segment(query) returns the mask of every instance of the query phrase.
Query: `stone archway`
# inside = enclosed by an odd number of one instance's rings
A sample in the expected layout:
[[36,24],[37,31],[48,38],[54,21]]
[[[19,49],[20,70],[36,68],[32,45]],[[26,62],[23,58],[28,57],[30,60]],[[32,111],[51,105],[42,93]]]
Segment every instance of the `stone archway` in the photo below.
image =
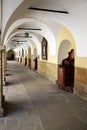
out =
[[[74,67],[75,69],[74,64],[74,56],[72,59],[71,54],[73,50],[74,53],[75,48],[72,47],[74,46],[70,43],[71,42],[67,40],[63,40],[60,45],[59,49],[58,58],[58,64],[59,62],[58,67],[58,84],[59,88],[63,89],[67,91],[73,92],[74,82]],[[70,65],[70,63],[72,60],[72,65]],[[66,62],[64,65],[63,62]]]
[[7,53],[7,60],[15,60],[15,52],[13,50],[9,50]]

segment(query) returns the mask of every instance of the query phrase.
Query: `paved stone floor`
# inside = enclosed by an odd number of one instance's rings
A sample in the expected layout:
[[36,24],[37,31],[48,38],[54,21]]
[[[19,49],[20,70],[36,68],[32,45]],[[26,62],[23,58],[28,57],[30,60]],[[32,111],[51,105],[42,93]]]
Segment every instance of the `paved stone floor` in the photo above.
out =
[[4,92],[6,103],[6,116],[2,118],[0,118],[0,130],[87,130],[87,102],[73,94],[73,93],[66,92],[62,90],[58,89],[57,85],[42,76],[36,72],[31,70],[26,67],[15,62],[9,61],[7,67],[7,74],[6,78],[7,82],[6,86],[4,86]]

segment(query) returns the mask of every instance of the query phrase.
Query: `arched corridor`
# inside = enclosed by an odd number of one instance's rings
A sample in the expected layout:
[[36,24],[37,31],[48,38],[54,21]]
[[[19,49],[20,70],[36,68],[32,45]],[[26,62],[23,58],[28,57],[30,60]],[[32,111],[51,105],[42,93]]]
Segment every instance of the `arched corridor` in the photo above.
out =
[[14,61],[8,61],[7,66],[7,74],[6,79],[7,77],[7,83],[5,87],[4,85],[4,92],[6,103],[5,107],[6,111],[6,117],[0,119],[0,130],[4,130],[6,127],[6,130],[33,130],[74,130],[86,130],[87,128],[87,102],[72,93],[66,92],[57,88],[59,87],[53,83],[53,82],[42,76],[38,73]]
[[0,130],[87,130],[87,46],[86,48],[87,40],[87,19],[86,15],[87,9],[87,0],[49,0],[0,0]]

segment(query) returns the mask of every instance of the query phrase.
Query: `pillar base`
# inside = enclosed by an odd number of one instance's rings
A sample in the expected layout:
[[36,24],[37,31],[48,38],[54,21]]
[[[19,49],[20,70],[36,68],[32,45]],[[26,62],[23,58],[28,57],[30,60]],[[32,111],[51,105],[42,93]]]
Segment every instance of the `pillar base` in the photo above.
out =
[[5,80],[4,82],[3,80],[3,86],[7,85],[6,84]]
[[3,82],[3,86],[6,86],[6,78],[4,78]]
[[3,117],[4,115],[4,109],[2,108],[0,108],[0,117]]
[[2,99],[2,108],[5,108],[5,96],[3,94]]
[[0,117],[6,116],[5,115],[5,96],[3,94],[2,99],[2,101],[0,107]]

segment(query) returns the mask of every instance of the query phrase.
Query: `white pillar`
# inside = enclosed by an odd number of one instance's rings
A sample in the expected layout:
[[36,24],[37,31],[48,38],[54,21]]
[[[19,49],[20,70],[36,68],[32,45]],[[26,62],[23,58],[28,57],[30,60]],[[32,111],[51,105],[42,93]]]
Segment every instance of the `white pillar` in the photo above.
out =
[[3,59],[2,61],[3,57],[2,55],[4,54],[2,54],[5,49],[4,46],[0,45],[0,117],[4,115],[4,101],[3,88],[3,61],[2,63]]

